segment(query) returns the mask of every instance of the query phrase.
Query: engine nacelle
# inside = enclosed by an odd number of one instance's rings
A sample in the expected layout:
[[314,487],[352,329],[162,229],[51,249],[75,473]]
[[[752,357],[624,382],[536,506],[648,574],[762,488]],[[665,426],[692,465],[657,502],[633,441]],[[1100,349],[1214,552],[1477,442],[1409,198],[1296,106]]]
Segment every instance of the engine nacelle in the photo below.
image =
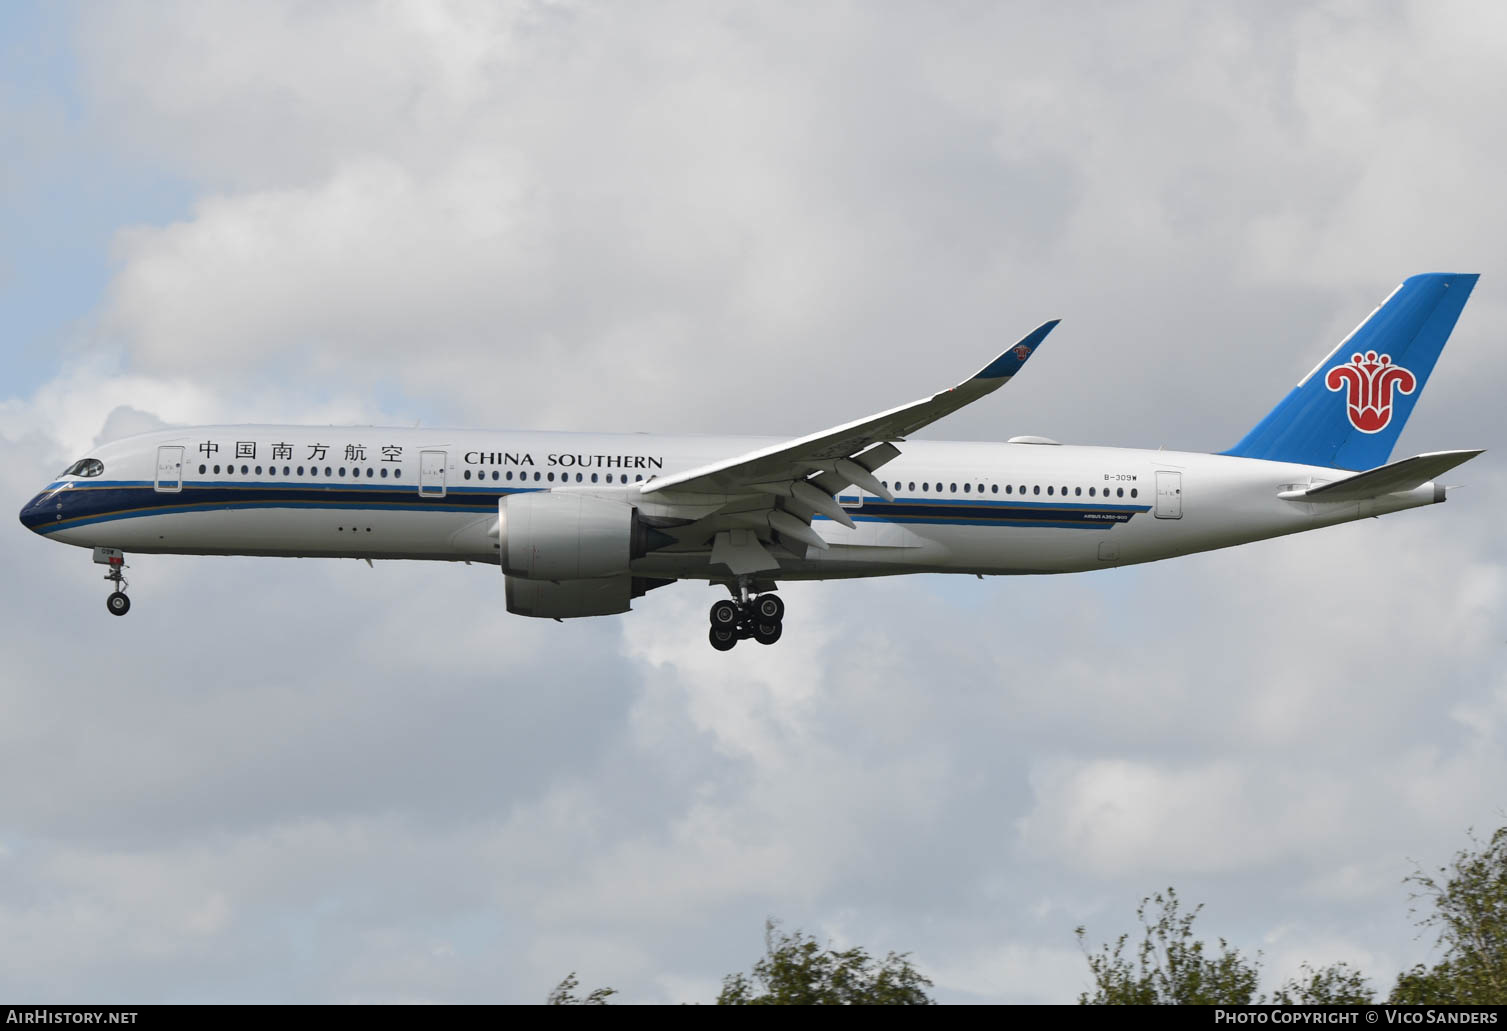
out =
[[509,612],[525,616],[557,619],[614,614],[629,611],[632,595],[632,575],[624,575],[595,579],[566,580],[558,583],[542,580],[530,580],[510,575],[506,579],[506,604]]
[[647,552],[649,529],[640,522],[635,508],[623,502],[573,493],[535,492],[505,496],[499,503],[499,548],[501,569],[506,575],[531,580],[565,581],[611,577],[628,573],[630,562]]
[[672,580],[622,575],[602,578],[569,580],[558,582],[525,579],[513,576],[506,576],[506,604],[509,612],[530,617],[560,619],[614,614],[629,611],[631,600],[656,587],[670,584]]

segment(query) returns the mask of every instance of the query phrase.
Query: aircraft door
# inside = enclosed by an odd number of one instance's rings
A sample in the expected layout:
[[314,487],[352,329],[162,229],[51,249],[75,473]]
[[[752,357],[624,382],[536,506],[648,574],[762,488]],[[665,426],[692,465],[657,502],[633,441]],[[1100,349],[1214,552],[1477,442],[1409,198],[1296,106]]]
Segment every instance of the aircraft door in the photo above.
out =
[[441,498],[445,496],[446,488],[446,473],[447,451],[425,450],[421,454],[419,493],[421,497]]
[[1156,472],[1156,494],[1155,517],[1159,519],[1180,519],[1182,515],[1181,480],[1182,472],[1161,470]]
[[158,492],[167,493],[181,492],[182,488],[182,468],[185,448],[181,446],[160,446],[157,450],[156,469],[153,488]]

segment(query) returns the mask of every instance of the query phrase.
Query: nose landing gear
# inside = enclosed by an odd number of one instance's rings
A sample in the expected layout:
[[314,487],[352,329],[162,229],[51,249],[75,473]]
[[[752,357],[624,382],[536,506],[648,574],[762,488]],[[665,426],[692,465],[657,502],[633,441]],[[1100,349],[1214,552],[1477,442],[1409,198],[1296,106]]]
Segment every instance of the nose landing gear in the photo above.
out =
[[128,584],[123,572],[126,567],[123,553],[114,548],[96,548],[94,552],[94,562],[108,566],[109,571],[103,578],[114,585],[115,589],[107,598],[107,609],[112,615],[123,616],[130,610],[130,600],[125,592]]
[[772,645],[780,639],[785,608],[783,601],[774,593],[752,596],[747,583],[740,580],[737,591],[737,600],[720,600],[711,607],[709,615],[710,622],[709,641],[712,647],[719,651],[730,651],[740,640],[751,638],[764,645]]

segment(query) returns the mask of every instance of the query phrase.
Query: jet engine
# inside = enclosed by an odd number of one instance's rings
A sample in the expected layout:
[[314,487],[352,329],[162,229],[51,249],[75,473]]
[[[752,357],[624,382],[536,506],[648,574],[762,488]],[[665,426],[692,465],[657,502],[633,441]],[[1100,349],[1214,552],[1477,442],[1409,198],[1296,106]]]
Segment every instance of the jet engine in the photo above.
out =
[[675,582],[668,579],[638,577],[627,575],[553,582],[542,580],[531,580],[509,575],[506,579],[506,604],[509,612],[530,617],[560,619],[614,614],[629,611],[631,599],[644,595],[649,590]]
[[[635,507],[619,501],[572,493],[533,492],[506,496],[499,503],[499,547],[501,570],[511,579],[566,581],[612,577],[628,573],[631,560],[643,556],[651,547],[672,541],[641,522]],[[622,608],[605,611],[624,611],[627,606],[625,593]]]

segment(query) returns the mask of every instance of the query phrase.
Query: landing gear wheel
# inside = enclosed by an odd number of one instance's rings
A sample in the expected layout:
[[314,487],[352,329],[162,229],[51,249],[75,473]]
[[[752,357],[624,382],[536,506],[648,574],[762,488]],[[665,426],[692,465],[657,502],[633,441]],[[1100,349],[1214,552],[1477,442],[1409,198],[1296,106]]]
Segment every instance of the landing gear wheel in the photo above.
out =
[[773,623],[760,623],[755,626],[753,632],[753,639],[763,645],[771,645],[777,642],[782,634],[782,623],[777,622]]
[[737,605],[728,599],[716,602],[711,608],[709,615],[711,625],[715,628],[733,629],[739,621],[741,614]]
[[113,615],[122,616],[130,610],[130,600],[124,592],[116,591],[107,597],[107,608]]
[[709,641],[713,648],[719,651],[727,651],[736,646],[739,636],[736,629],[713,626],[709,631]]
[[778,624],[782,621],[785,610],[784,602],[775,594],[769,593],[760,596],[755,599],[752,606],[754,614],[761,623],[772,624]]

